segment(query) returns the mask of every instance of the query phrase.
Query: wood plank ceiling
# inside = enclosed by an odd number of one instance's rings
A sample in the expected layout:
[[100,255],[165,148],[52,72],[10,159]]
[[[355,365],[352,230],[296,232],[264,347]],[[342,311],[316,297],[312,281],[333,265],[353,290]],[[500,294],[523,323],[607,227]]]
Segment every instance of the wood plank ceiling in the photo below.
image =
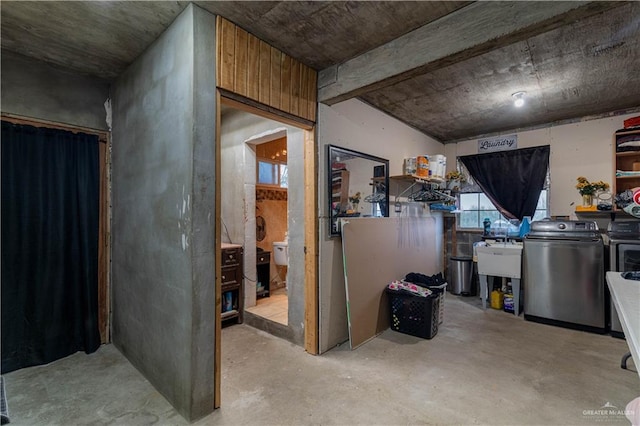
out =
[[[289,56],[318,71],[320,88],[339,80],[354,61],[377,49],[388,59],[384,68],[399,68],[394,77],[361,87],[355,96],[444,143],[481,135],[592,115],[638,110],[640,102],[640,2],[465,2],[431,1],[427,2],[387,1],[376,2],[314,1],[197,1],[195,5],[225,18]],[[146,49],[189,3],[157,1],[137,2],[113,1],[45,2],[2,1],[1,15],[2,49],[45,61],[75,72],[113,80]],[[434,46],[424,37],[408,54],[402,50],[402,37],[420,34],[420,28],[432,37],[449,31],[466,44],[466,48],[406,73],[401,67],[413,59],[454,46],[454,36]],[[523,89],[528,92],[527,107],[515,111],[511,105],[511,93]],[[460,24],[450,24],[460,17],[488,30],[475,33]],[[373,66],[357,69],[363,80],[379,71]],[[539,18],[551,7],[568,9],[546,19]],[[497,30],[508,32],[482,42],[482,33]],[[524,22],[524,28],[514,29],[516,21]]]

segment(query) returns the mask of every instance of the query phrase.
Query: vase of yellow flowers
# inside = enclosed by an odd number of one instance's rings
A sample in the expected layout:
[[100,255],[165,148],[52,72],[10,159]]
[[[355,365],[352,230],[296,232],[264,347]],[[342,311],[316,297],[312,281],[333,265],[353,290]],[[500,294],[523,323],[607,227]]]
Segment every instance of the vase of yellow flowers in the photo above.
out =
[[450,171],[445,176],[447,187],[447,189],[454,190],[460,190],[460,184],[465,182],[465,177],[461,172],[457,171]]
[[361,194],[359,191],[354,194],[354,195],[349,196],[349,200],[352,206],[352,210],[357,213],[358,211],[358,206],[361,198]]
[[589,182],[585,177],[581,176],[577,178],[576,188],[582,197],[583,199],[582,205],[586,207],[592,206],[593,202],[593,198],[597,193],[599,191],[604,191],[609,188],[609,184],[605,182],[601,181],[593,182]]

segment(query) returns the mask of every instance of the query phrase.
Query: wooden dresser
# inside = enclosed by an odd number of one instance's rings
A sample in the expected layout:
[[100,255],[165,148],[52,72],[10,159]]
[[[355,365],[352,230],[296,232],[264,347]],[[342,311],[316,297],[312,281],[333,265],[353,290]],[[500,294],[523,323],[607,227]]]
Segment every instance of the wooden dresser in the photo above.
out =
[[234,321],[241,324],[243,320],[243,302],[244,298],[243,291],[243,249],[241,245],[223,243],[221,247],[221,302],[222,306],[221,313],[221,318],[224,324]]

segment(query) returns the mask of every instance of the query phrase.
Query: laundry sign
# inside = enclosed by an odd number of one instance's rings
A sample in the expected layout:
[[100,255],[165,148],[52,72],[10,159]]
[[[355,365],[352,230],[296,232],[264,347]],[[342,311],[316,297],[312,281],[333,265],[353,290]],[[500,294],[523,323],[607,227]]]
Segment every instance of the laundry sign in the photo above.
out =
[[478,153],[482,153],[500,151],[517,149],[517,133],[512,135],[507,135],[490,138],[478,139]]

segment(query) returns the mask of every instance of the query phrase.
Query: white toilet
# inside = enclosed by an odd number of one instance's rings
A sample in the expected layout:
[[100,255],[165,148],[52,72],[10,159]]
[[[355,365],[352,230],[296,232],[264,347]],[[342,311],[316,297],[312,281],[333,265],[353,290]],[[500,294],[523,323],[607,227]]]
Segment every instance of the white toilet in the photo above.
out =
[[[280,277],[282,266],[288,266],[288,241],[284,241],[282,242],[273,242],[272,245],[273,245],[274,261],[278,270],[278,274]],[[285,277],[282,281],[285,286],[285,292],[287,288],[286,274]]]
[[277,265],[284,266],[288,266],[288,241],[282,242],[273,242],[274,262]]

